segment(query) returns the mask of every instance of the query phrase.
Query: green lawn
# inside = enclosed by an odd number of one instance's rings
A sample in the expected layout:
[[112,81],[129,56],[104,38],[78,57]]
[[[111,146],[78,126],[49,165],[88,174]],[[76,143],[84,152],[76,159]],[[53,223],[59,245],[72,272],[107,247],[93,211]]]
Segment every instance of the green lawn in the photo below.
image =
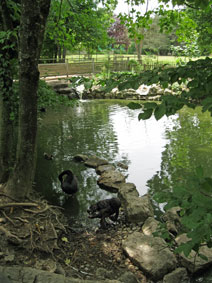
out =
[[[137,55],[135,54],[122,54],[124,55],[118,54],[109,54],[111,55],[103,54],[98,54],[92,55],[92,57],[88,59],[84,54],[76,55],[77,54],[73,55],[67,55],[66,58],[68,59],[69,63],[74,62],[80,62],[78,61],[84,62],[93,60],[99,62],[103,62],[108,60],[109,57],[111,59],[109,60],[114,60],[115,57],[118,60],[137,60]],[[183,57],[170,56],[166,56],[148,55],[142,55],[142,59],[145,65],[146,64],[156,63],[171,64],[176,64],[177,60],[181,59],[181,60],[185,61],[186,59],[188,62],[188,58],[181,56]]]

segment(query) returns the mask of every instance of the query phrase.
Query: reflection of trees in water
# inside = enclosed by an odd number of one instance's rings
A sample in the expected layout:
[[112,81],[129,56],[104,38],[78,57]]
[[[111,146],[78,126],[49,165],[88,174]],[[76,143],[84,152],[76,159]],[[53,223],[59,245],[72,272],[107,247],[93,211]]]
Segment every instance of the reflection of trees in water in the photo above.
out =
[[169,142],[166,146],[162,154],[161,170],[154,175],[147,183],[149,188],[149,192],[152,197],[158,192],[168,192],[175,186],[181,184],[186,184],[188,180],[192,175],[196,167],[201,166],[203,167],[205,175],[212,177],[211,166],[212,168],[212,119],[208,113],[201,113],[201,109],[191,110],[184,108],[179,114],[177,118],[173,118],[173,124],[171,128],[167,127],[165,135]]
[[[74,162],[73,157],[77,154],[94,154],[113,162],[118,154],[118,148],[117,137],[109,118],[109,106],[115,103],[109,103],[92,101],[84,103],[78,107],[72,108],[61,108],[56,111],[52,110],[48,110],[43,116],[39,126],[38,139],[38,151],[36,175],[36,186],[48,201],[56,205],[62,205],[69,214],[73,216],[77,214],[83,217],[83,215],[87,217],[87,209],[90,203],[110,196],[111,194],[100,189],[97,184],[97,180],[98,176],[93,169],[85,167],[83,164]],[[78,178],[80,188],[75,200],[67,197],[61,190],[58,176],[62,171],[70,168]],[[52,161],[48,161],[43,158],[43,152],[53,154],[54,158]]]

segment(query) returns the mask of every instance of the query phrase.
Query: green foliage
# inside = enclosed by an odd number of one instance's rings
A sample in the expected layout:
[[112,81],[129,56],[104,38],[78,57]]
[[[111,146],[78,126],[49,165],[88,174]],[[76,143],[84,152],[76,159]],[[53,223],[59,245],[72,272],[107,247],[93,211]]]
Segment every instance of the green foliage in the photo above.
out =
[[[66,96],[58,95],[45,81],[41,80],[39,81],[38,94],[38,109],[49,107],[58,107],[56,106],[63,104],[61,105],[73,106],[76,102],[72,100],[71,100]],[[19,86],[18,82],[14,82],[13,85],[12,107],[11,115],[11,120],[16,120],[17,122],[18,117],[19,97]]]
[[191,108],[194,108],[199,105],[203,106],[202,111],[210,111],[212,116],[212,101],[211,97],[212,89],[212,58],[206,58],[188,62],[185,66],[181,66],[174,68],[169,68],[165,65],[151,70],[136,74],[127,72],[117,73],[111,73],[110,78],[104,81],[105,90],[109,91],[113,88],[117,87],[121,90],[130,88],[137,89],[141,84],[151,85],[157,83],[164,88],[175,84],[182,85],[182,90],[178,96],[170,95],[164,95],[162,96],[160,105],[155,104],[150,108],[149,103],[144,103],[143,112],[139,115],[139,119],[148,119],[153,113],[157,120],[163,117],[164,115],[169,116],[174,114],[185,105]]
[[109,5],[107,10],[97,6],[96,1],[90,0],[59,1],[53,0],[52,3],[49,17],[48,19],[46,33],[44,41],[44,47],[43,54],[47,57],[53,58],[55,54],[64,48],[70,50],[77,47],[81,49],[84,48],[90,53],[98,48],[98,46],[105,46],[108,40],[107,32],[107,28],[109,27],[111,15],[110,17]]
[[76,88],[77,86],[84,85],[85,89],[89,89],[92,88],[92,87],[94,83],[94,79],[86,78],[88,77],[78,76],[74,76],[70,79],[69,79],[71,86],[71,87]]
[[62,105],[73,106],[75,102],[76,101],[70,100],[67,96],[63,96],[56,93],[45,81],[41,80],[39,81],[38,96],[38,109],[42,108],[51,107],[55,107],[62,104]]
[[204,176],[204,173],[202,167],[198,167],[195,172],[190,175],[187,181],[183,180],[179,180],[178,185],[175,185],[171,190],[164,192],[159,192],[155,195],[154,199],[159,203],[165,203],[164,209],[167,210],[172,207],[178,206],[182,208],[181,209],[180,216],[184,231],[186,231],[189,241],[180,245],[175,251],[178,252],[183,252],[187,256],[190,254],[191,250],[198,252],[200,247],[203,245],[212,246],[212,208],[211,204],[212,198],[212,178]]

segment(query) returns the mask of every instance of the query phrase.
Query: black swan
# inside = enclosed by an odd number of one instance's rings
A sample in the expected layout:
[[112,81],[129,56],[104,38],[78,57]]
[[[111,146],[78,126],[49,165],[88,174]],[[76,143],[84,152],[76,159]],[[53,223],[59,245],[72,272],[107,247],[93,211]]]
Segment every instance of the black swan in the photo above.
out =
[[77,192],[78,190],[78,182],[76,177],[71,170],[65,170],[58,176],[58,180],[59,179],[61,183],[61,187],[63,191],[67,194],[73,194]]

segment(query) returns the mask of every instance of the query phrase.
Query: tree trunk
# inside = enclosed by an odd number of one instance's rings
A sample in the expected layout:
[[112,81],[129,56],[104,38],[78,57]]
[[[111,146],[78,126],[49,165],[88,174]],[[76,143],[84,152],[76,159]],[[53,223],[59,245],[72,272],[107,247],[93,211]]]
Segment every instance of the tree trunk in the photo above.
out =
[[49,10],[50,0],[22,0],[21,5],[20,41],[19,76],[20,94],[19,111],[19,120],[18,141],[16,162],[13,173],[8,182],[6,187],[8,194],[9,194],[18,199],[23,199],[28,193],[32,187],[32,185],[34,178],[35,169],[36,147],[37,123],[37,92],[39,79],[38,62],[42,44],[45,25]]
[[65,64],[66,54],[66,50],[67,52],[66,47],[63,46],[63,56],[62,54],[63,61]]
[[141,65],[142,61],[142,56],[141,58],[143,44],[143,40],[142,40],[138,42],[135,41],[135,43],[137,54],[138,61]]
[[[13,131],[14,133],[13,125],[13,121],[11,120],[12,106],[12,98],[13,94],[12,89],[12,76],[10,70],[10,65],[7,70],[0,79],[0,85],[4,86],[1,88],[0,103],[0,157],[1,155],[0,162],[0,183],[6,183],[9,177],[9,173],[14,164],[14,156],[12,153],[14,152],[13,141]],[[2,70],[1,61],[0,63],[0,70]]]
[[58,56],[59,62],[61,62],[62,54],[61,50],[61,46],[59,44],[58,46]]
[[[13,125],[14,123],[11,118],[12,113],[14,113],[14,109],[13,104],[14,102],[12,85],[13,87],[13,77],[14,59],[17,59],[17,43],[16,39],[14,35],[9,38],[5,38],[5,41],[1,41],[0,46],[1,53],[0,60],[0,74],[1,72],[0,81],[0,144],[0,183],[5,183],[8,179],[10,171],[14,164],[14,144],[13,137],[14,129]],[[2,29],[7,33],[13,30],[13,19],[11,15],[10,11],[5,0],[2,0],[0,4],[0,18],[2,25]]]

